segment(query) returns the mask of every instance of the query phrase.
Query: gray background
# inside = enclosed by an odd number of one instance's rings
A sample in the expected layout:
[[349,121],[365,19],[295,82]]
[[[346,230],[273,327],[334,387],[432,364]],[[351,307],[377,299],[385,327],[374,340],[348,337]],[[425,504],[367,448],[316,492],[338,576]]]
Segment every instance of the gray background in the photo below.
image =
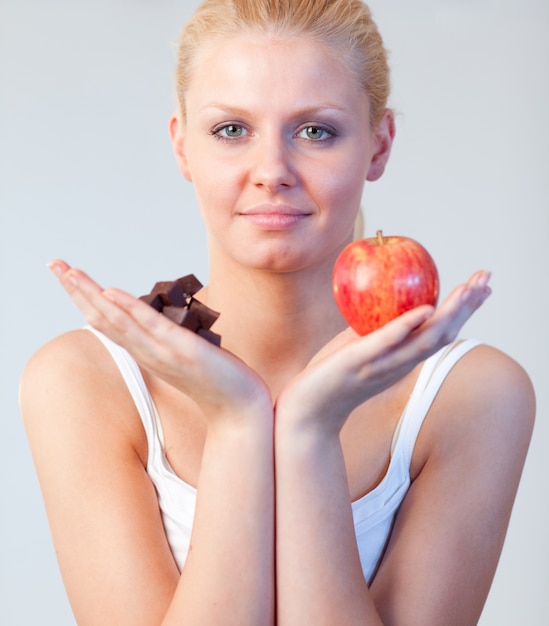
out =
[[[106,286],[115,285],[137,294],[146,293],[155,281],[194,272],[204,283],[208,278],[204,231],[197,213],[191,186],[181,180],[173,162],[166,124],[172,109],[173,41],[197,1],[96,0],[90,3],[73,0],[0,0],[0,122],[1,343],[0,356],[1,414],[0,624],[74,624],[58,572],[39,490],[18,411],[17,386],[23,365],[39,346],[60,332],[83,324],[83,319],[45,267],[49,260],[57,256],[85,269]],[[404,234],[419,239],[431,251],[439,267],[444,293],[479,267],[493,270],[494,295],[466,328],[466,333],[498,346],[522,363],[531,375],[538,393],[538,421],[500,566],[480,624],[486,625],[549,624],[547,479],[548,337],[547,322],[549,166],[549,3],[545,0],[372,0],[371,5],[391,53],[394,88],[392,103],[399,113],[395,149],[385,177],[366,189],[364,200],[368,235],[383,227],[385,234]]]

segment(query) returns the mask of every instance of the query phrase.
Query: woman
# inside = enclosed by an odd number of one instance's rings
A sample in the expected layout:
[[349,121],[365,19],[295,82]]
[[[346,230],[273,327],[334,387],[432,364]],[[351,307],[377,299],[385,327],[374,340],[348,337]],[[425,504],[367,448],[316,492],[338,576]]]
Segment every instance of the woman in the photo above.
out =
[[520,366],[494,348],[456,339],[463,324],[490,294],[487,272],[478,272],[437,307],[419,307],[362,339],[347,328],[333,302],[330,285],[333,262],[352,236],[365,181],[376,181],[384,172],[395,132],[393,114],[387,107],[389,77],[382,42],[366,6],[355,0],[212,0],[204,3],[181,34],[177,79],[179,109],[169,123],[175,156],[183,177],[193,182],[208,232],[210,282],[196,297],[221,314],[213,329],[222,336],[222,350],[170,321],[143,302],[117,289],[104,290],[83,273],[58,260],[50,265],[91,326],[65,334],[42,348],[29,363],[22,380],[21,403],[63,577],[79,624],[406,624],[474,624],[478,619],[497,564],[532,430],[535,403],[529,379]]

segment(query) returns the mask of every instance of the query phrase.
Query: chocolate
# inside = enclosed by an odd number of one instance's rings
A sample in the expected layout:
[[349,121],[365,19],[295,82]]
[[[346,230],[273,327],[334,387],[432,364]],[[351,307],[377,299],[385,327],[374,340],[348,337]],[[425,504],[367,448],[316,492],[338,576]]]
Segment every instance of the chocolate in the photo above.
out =
[[199,329],[198,332],[199,335],[211,343],[219,347],[220,347],[221,343],[221,336],[209,330],[205,329]]
[[160,297],[165,307],[166,306],[174,306],[181,307],[186,305],[187,296],[179,284],[174,281],[170,282],[165,281],[161,282],[157,282],[153,288],[150,295]]
[[209,329],[219,317],[219,313],[211,309],[198,300],[194,296],[203,286],[195,276],[191,274],[172,281],[165,281],[157,282],[149,294],[139,297],[145,302],[177,324],[198,334],[211,343],[217,346],[221,346],[221,337]]
[[218,312],[214,311],[193,297],[191,297],[189,303],[189,308],[200,321],[200,327],[208,331],[219,316]]
[[182,290],[186,297],[191,297],[203,287],[202,283],[193,275],[191,274],[180,278],[175,281],[179,286]]
[[139,298],[154,308],[159,312],[163,312],[162,311],[164,307],[164,303],[161,297],[158,295],[147,294],[149,295],[142,296]]
[[194,332],[197,332],[201,327],[200,321],[196,314],[193,311],[186,307],[166,306],[162,311],[164,315],[179,325],[189,329]]

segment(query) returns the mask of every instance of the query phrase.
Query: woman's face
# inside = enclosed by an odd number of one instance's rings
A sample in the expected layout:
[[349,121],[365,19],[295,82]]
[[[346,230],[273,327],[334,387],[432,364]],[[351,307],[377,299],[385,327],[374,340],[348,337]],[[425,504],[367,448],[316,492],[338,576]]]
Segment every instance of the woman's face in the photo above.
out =
[[217,255],[249,266],[276,271],[294,271],[319,263],[332,263],[334,256],[350,239],[365,180],[374,180],[381,175],[389,154],[393,133],[393,118],[388,112],[379,129],[372,130],[369,121],[369,102],[362,88],[339,59],[327,49],[304,39],[273,39],[262,36],[243,35],[214,44],[200,53],[186,97],[186,122],[172,119],[171,129],[175,152],[182,172],[195,186],[198,202],[209,232],[209,242]]

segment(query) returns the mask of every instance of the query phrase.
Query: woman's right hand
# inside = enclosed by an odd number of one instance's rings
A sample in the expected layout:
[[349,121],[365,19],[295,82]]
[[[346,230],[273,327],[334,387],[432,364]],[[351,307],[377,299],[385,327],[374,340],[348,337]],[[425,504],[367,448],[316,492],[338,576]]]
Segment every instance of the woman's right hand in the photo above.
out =
[[[249,626],[273,624],[274,590],[274,515],[273,408],[269,391],[259,376],[233,354],[212,344],[186,328],[182,328],[139,299],[116,289],[104,290],[87,275],[61,261],[53,261],[51,268],[91,326],[127,350],[141,367],[179,390],[197,404],[206,425],[204,441],[198,436],[188,445],[197,459],[196,494],[189,548],[181,571],[177,568],[159,512],[159,499],[148,471],[151,440],[138,427],[137,409],[121,380],[111,378],[116,366],[104,354],[104,364],[96,363],[97,350],[82,355],[79,332],[75,346],[72,335],[45,351],[27,373],[24,396],[26,422],[54,534],[55,545],[77,619],[89,623],[136,624],[207,624],[236,623]],[[172,460],[180,453],[178,430],[165,430],[174,442]],[[180,533],[187,523],[190,506],[178,500],[182,512]],[[173,416],[185,419],[175,402]],[[234,577],[235,563],[239,563],[239,575]],[[166,425],[172,413],[164,413]]]
[[268,388],[257,374],[233,354],[212,344],[193,332],[176,324],[139,299],[117,289],[104,290],[85,273],[60,260],[54,260],[49,266],[92,327],[98,330],[128,351],[138,364],[190,397],[202,410],[207,421],[211,422],[221,416],[233,420],[245,419],[246,414],[257,416],[258,412],[272,414],[272,403]]

